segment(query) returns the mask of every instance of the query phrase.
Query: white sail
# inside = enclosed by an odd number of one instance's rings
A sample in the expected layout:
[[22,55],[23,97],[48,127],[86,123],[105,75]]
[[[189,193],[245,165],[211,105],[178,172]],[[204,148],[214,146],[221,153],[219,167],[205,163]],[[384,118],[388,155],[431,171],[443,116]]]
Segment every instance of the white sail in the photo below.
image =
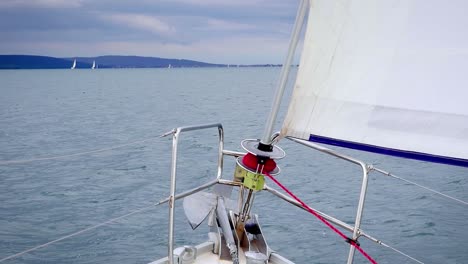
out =
[[96,64],[94,60],[91,68],[91,69],[95,69],[96,68]]
[[304,45],[294,91],[282,129],[282,135],[382,153],[468,166],[468,73],[468,36],[465,32],[468,25],[468,17],[465,12],[468,8],[468,1],[409,0],[405,1],[383,0],[340,1],[336,0],[311,0],[309,16]]
[[71,69],[75,69],[76,67],[76,59],[75,59],[72,65]]

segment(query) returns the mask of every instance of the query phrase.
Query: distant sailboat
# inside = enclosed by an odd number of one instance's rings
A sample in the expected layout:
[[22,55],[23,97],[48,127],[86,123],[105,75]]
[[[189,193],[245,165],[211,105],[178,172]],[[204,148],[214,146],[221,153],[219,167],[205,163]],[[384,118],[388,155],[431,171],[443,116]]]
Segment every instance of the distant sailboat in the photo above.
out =
[[92,69],[96,69],[97,67],[95,62],[94,60],[91,68]]
[[76,67],[76,59],[75,59],[71,68],[71,69],[75,69]]
[[172,68],[172,65],[170,64],[169,63],[168,68]]

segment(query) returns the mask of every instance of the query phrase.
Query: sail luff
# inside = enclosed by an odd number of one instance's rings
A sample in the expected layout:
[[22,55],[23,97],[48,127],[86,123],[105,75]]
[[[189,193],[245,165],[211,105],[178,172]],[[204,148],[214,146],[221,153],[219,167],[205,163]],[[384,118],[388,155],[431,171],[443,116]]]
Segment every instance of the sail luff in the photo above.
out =
[[300,65],[291,102],[282,129],[283,136],[290,136],[325,143],[394,155],[459,165],[468,166],[468,105],[465,101],[468,96],[468,90],[463,88],[468,84],[468,77],[464,71],[468,66],[468,37],[463,32],[468,19],[463,12],[468,6],[464,1],[459,7],[454,3],[447,4],[436,1],[394,1],[390,0],[374,1],[369,0],[349,1],[317,0],[310,4],[308,23]]
[[307,12],[308,4],[308,0],[302,0],[298,9],[296,19],[294,24],[293,31],[289,45],[288,52],[285,62],[282,67],[277,88],[274,95],[270,113],[267,119],[263,135],[261,139],[261,143],[267,145],[271,145],[271,138],[273,131],[273,127],[276,121],[277,116],[281,102],[287,82],[293,58],[304,22],[304,19]]

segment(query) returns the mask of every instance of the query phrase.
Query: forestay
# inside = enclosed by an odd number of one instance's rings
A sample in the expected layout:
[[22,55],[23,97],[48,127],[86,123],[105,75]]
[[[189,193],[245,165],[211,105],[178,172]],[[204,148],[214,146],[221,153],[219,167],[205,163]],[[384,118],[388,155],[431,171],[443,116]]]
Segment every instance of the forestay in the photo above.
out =
[[367,0],[353,1],[311,0],[309,4],[309,15],[303,50],[294,91],[282,129],[282,135],[388,154],[459,165],[468,166],[468,36],[467,1],[445,1],[425,0],[417,1]]

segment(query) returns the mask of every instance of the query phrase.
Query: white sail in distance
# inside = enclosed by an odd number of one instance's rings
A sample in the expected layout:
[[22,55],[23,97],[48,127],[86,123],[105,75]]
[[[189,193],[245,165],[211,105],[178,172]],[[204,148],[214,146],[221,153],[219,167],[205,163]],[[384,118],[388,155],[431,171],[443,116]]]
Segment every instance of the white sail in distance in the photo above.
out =
[[76,67],[76,59],[75,59],[72,65],[71,69],[75,69]]
[[468,8],[468,1],[409,0],[405,1],[383,0],[362,0],[358,1],[338,0],[311,0],[303,51],[292,97],[282,129],[282,135],[358,149],[418,159],[468,166],[468,75],[466,71],[468,67],[468,16],[464,13]]
[[96,68],[96,64],[94,60],[91,68],[91,69],[95,69]]

